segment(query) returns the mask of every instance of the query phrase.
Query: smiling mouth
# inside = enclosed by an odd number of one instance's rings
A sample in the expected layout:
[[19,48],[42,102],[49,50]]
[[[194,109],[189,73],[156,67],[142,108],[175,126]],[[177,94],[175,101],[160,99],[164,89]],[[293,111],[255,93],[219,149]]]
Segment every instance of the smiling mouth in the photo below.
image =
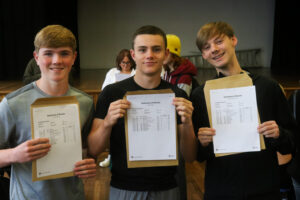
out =
[[50,68],[50,70],[59,71],[59,70],[63,70],[65,68]]
[[217,60],[221,58],[225,53],[223,51],[223,53],[218,55],[214,57],[213,56],[213,60]]

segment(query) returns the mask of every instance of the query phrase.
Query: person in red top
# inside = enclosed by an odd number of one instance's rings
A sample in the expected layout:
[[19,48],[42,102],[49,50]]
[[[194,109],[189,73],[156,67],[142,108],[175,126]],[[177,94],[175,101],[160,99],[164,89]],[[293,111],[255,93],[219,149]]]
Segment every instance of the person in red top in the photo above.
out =
[[170,53],[163,63],[165,72],[163,79],[169,82],[174,85],[176,85],[187,93],[188,96],[190,96],[192,89],[192,77],[197,75],[197,68],[187,59],[183,58],[180,56],[181,50],[181,43],[179,37],[173,34],[167,34],[167,49],[168,47]]

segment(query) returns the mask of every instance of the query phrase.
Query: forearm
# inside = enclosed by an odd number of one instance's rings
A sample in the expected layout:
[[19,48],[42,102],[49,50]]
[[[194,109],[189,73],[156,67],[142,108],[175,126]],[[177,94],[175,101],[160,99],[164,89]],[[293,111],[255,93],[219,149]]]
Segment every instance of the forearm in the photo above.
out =
[[13,149],[3,149],[1,150],[0,151],[0,168],[2,168],[10,165],[14,163]]
[[103,152],[109,143],[110,136],[112,128],[112,126],[107,125],[104,120],[98,119],[94,119],[92,130],[88,137],[88,148],[89,154],[95,157],[99,155],[102,151]]
[[187,124],[183,124],[179,125],[180,137],[180,142],[181,152],[184,157],[185,160],[189,162],[193,161],[196,159],[197,151],[197,147],[198,143],[197,142],[197,138],[195,137],[194,128],[193,130],[193,125],[191,122]]

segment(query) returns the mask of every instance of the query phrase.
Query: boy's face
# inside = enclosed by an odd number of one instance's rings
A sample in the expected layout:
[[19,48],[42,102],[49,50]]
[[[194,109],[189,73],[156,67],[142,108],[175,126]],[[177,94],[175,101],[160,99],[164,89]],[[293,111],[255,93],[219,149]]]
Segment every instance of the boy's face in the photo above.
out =
[[149,76],[157,75],[161,76],[160,75],[165,57],[168,55],[168,51],[166,49],[164,41],[162,36],[158,35],[145,34],[137,35],[134,41],[134,48],[131,52],[132,57],[136,63],[136,67],[137,73],[141,73],[145,75],[151,75]]
[[68,76],[75,61],[77,53],[72,51],[72,47],[65,47],[53,48],[43,47],[39,49],[39,52],[34,52],[34,56],[38,65],[39,65],[41,71],[41,75],[42,79],[47,80],[54,81],[58,82],[64,80],[68,80]]
[[203,45],[202,51],[202,55],[205,60],[206,60],[215,67],[218,68],[225,67],[231,64],[235,55],[235,47],[237,44],[237,39],[234,35],[231,39],[227,36],[223,35],[219,35],[211,38]]

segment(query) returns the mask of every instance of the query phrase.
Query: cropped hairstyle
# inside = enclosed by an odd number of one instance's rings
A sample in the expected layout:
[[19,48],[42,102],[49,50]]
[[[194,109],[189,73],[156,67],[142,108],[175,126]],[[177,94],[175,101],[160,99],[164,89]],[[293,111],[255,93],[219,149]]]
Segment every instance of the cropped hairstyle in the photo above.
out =
[[213,37],[218,36],[224,35],[230,37],[228,38],[232,38],[234,36],[234,32],[232,27],[227,23],[225,22],[220,21],[218,22],[213,22],[206,24],[200,28],[200,29],[197,34],[196,43],[197,46],[200,51],[202,51],[202,49],[205,44],[209,39]]
[[134,50],[134,44],[135,40],[138,35],[147,34],[154,35],[158,35],[162,36],[163,40],[164,40],[165,48],[167,48],[167,41],[165,32],[161,29],[155,26],[151,25],[145,25],[147,26],[143,26],[136,30],[133,35],[132,40],[132,47]]
[[76,39],[73,33],[68,29],[63,26],[59,25],[48,25],[42,29],[36,34],[34,42],[35,50],[37,53],[40,49],[41,48],[46,47],[51,48],[66,47],[70,47],[75,53],[77,47],[76,43]]

